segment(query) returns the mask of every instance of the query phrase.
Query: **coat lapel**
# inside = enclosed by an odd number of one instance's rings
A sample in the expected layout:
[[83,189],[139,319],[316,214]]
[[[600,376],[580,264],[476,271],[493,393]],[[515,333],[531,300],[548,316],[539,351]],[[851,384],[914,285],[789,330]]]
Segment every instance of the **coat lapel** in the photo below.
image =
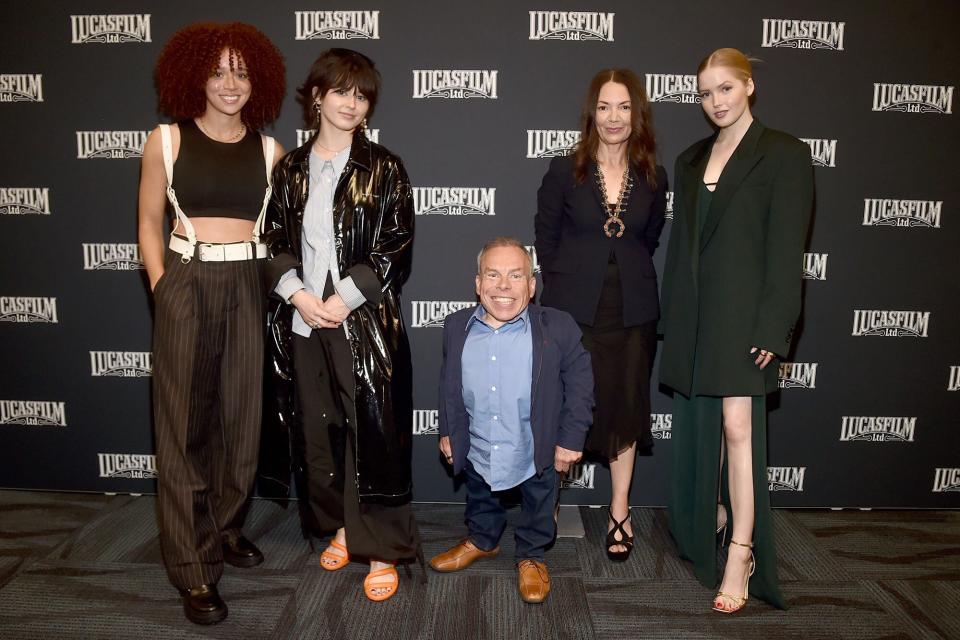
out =
[[[699,227],[697,219],[698,196],[702,179],[716,135],[707,139],[696,153],[692,155],[685,169],[685,175],[682,181],[683,186],[682,191],[683,202],[681,203],[685,218],[682,225],[687,231],[687,238],[689,254],[694,259],[699,253],[697,248],[699,236]],[[679,209],[675,204],[675,210]]]
[[699,250],[702,251],[715,231],[730,202],[740,185],[762,158],[764,153],[757,151],[758,142],[765,128],[759,121],[755,119],[734,152],[721,173],[699,240]]

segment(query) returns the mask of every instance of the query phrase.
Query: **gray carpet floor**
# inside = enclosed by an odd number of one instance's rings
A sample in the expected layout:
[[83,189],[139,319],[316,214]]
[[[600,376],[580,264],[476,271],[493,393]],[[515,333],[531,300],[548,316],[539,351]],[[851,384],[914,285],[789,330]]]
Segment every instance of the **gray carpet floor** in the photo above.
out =
[[[230,609],[228,620],[211,628],[192,625],[183,618],[179,597],[166,580],[157,543],[154,498],[0,490],[0,638],[127,638],[157,640],[168,638],[452,639],[779,638],[827,639],[960,638],[960,512],[777,510],[775,516],[782,586],[790,608],[784,612],[752,599],[741,614],[727,617],[709,610],[712,592],[697,584],[687,564],[677,559],[662,509],[633,509],[637,545],[628,562],[614,565],[604,556],[605,511],[581,507],[586,534],[582,539],[561,538],[547,555],[553,590],[544,606],[526,605],[517,596],[511,527],[506,530],[501,554],[454,575],[430,573],[427,585],[402,576],[398,595],[384,603],[369,602],[361,592],[365,566],[355,563],[337,573],[324,572],[300,535],[296,510],[262,500],[254,501],[245,532],[265,552],[266,563],[252,569],[227,568],[219,587]],[[415,505],[427,558],[457,542],[464,533],[462,505]]]

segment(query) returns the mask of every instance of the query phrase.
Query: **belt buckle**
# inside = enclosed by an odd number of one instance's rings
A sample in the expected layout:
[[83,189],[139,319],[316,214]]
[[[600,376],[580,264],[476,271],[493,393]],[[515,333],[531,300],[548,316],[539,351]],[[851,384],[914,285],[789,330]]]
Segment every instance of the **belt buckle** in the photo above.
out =
[[[200,261],[223,261],[223,249],[222,245],[200,244],[198,246]],[[215,250],[219,248],[219,252]]]

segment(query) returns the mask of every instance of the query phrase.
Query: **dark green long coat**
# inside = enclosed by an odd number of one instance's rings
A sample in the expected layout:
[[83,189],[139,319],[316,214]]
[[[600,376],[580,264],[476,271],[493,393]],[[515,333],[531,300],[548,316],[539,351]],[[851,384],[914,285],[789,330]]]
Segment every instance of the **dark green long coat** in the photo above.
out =
[[716,135],[693,144],[677,158],[675,169],[674,223],[669,242],[663,278],[661,328],[664,339],[661,360],[660,381],[684,395],[741,396],[765,394],[777,388],[777,368],[771,365],[760,371],[749,352],[752,346],[773,351],[781,358],[787,356],[801,304],[802,255],[813,203],[813,175],[809,147],[789,134],[766,128],[755,119],[721,173],[701,234],[697,222],[697,200],[699,187]]

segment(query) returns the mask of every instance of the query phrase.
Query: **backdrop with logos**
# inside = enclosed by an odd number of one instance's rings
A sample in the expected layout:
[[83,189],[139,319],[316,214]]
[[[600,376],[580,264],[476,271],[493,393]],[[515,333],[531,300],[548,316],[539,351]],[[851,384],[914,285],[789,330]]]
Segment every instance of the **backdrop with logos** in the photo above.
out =
[[[644,80],[652,104],[660,161],[671,175],[677,153],[712,131],[697,101],[695,66],[713,48],[732,45],[757,58],[755,116],[808,142],[816,178],[816,211],[803,265],[805,305],[798,341],[781,368],[781,384],[769,420],[769,485],[774,506],[897,507],[960,507],[960,210],[959,164],[949,151],[960,137],[953,96],[958,79],[960,5],[950,0],[876,3],[790,2],[636,2],[632,0],[474,3],[433,0],[399,3],[343,1],[328,11],[290,0],[187,3],[40,0],[6,7],[6,35],[0,43],[0,248],[0,487],[144,493],[155,489],[150,401],[151,309],[135,238],[139,160],[143,140],[159,120],[151,71],[161,46],[179,27],[201,20],[249,22],[269,35],[286,56],[288,92],[281,117],[269,131],[289,150],[306,139],[293,91],[323,48],[352,47],[375,59],[384,79],[370,136],[403,157],[415,189],[416,235],[413,273],[402,294],[415,367],[414,476],[417,501],[461,501],[464,494],[436,455],[437,393],[443,316],[474,301],[475,252],[490,237],[513,234],[532,246],[537,188],[552,156],[565,153],[576,140],[580,107],[590,78],[602,67],[629,66]],[[664,505],[670,468],[671,402],[654,381],[652,420],[656,442],[652,455],[638,459],[631,502],[641,505]],[[571,472],[563,503],[606,504],[610,473],[601,462],[588,460]],[[669,219],[654,259],[659,270],[672,223]]]

